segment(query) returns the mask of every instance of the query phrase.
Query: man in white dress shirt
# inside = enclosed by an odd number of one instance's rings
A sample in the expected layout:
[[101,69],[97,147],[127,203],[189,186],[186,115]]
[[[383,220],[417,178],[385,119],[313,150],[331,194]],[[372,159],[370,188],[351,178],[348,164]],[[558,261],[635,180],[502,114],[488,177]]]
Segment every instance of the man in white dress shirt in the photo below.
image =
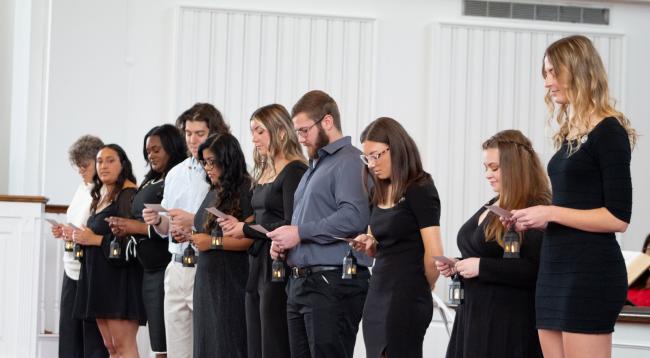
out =
[[168,210],[168,215],[161,215],[150,209],[144,209],[143,216],[146,223],[153,226],[158,233],[170,238],[169,247],[172,258],[165,272],[164,286],[165,294],[164,305],[167,351],[168,357],[183,358],[192,356],[193,328],[192,318],[193,310],[193,294],[195,267],[182,267],[182,257],[184,251],[190,243],[186,241],[187,236],[182,233],[187,233],[193,228],[194,216],[209,190],[209,185],[206,180],[206,173],[198,161],[198,147],[213,133],[228,133],[229,129],[218,110],[209,103],[198,103],[179,116],[176,123],[177,127],[184,132],[187,145],[191,156],[171,169],[166,177],[163,198],[161,205]]

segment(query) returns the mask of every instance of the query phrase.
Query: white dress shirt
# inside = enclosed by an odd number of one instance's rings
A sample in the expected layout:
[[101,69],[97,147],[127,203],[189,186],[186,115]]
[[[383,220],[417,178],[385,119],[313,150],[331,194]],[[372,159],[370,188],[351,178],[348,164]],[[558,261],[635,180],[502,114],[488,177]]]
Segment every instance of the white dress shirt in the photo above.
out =
[[[67,209],[66,216],[67,223],[71,223],[78,227],[81,227],[86,225],[90,212],[90,208],[92,201],[91,192],[94,185],[91,183],[87,184],[82,182],[79,185]],[[68,277],[74,280],[78,280],[80,272],[80,262],[74,259],[73,252],[65,252],[64,250],[63,259],[65,272]]]
[[[206,174],[203,168],[195,157],[189,157],[171,169],[166,176],[163,198],[161,204],[165,209],[181,209],[191,213],[195,214],[209,191],[210,186],[206,180]],[[184,250],[189,244],[188,242],[182,243],[173,243],[170,236],[168,232],[169,238],[169,253],[182,255]]]

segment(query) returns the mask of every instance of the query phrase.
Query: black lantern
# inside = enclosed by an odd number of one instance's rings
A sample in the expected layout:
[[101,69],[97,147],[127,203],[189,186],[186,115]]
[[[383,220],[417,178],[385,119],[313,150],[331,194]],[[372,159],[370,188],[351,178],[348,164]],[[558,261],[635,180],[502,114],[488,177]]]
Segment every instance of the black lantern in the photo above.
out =
[[455,274],[452,278],[452,280],[449,286],[449,292],[448,299],[450,304],[458,305],[464,303],[464,291],[463,282],[459,274]]
[[342,279],[351,279],[355,277],[357,272],[357,261],[350,248],[343,260],[342,275]]
[[274,282],[284,282],[285,278],[285,268],[282,259],[278,258],[278,259],[272,261],[272,274],[271,281]]
[[196,253],[191,244],[184,250],[184,251],[182,259],[182,263],[183,267],[194,267],[196,262]]
[[503,238],[504,244],[504,251],[503,258],[519,258],[520,254],[521,238],[519,234],[510,227],[506,233]]
[[121,257],[122,251],[118,241],[117,241],[116,237],[114,237],[110,244],[109,249],[109,254],[108,258],[113,260],[122,258]]
[[73,241],[66,241],[68,240],[64,241],[64,251],[67,252],[73,252],[74,248],[74,244],[75,245]]
[[210,249],[219,249],[219,250],[223,249],[223,237],[221,236],[212,236],[211,238],[211,242]]
[[83,259],[84,255],[84,250],[82,245],[76,243],[74,244],[73,253],[74,257],[76,260],[80,260]]

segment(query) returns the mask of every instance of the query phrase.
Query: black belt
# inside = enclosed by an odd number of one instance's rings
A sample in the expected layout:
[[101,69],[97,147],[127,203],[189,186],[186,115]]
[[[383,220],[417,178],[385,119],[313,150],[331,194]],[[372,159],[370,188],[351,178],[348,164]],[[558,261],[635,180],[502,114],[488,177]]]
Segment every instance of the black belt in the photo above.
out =
[[342,266],[334,266],[318,265],[313,266],[305,267],[302,268],[298,267],[291,267],[291,276],[294,278],[299,278],[308,276],[314,273],[326,271],[342,270]]

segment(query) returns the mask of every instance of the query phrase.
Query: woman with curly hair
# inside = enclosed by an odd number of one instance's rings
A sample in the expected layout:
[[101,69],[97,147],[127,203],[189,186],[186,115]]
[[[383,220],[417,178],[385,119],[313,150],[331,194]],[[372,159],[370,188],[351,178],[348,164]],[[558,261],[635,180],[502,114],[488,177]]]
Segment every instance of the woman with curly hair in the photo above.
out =
[[[252,221],[251,194],[251,178],[247,172],[245,159],[239,143],[230,133],[210,136],[199,148],[199,160],[206,172],[208,181],[211,187],[195,216],[194,227],[198,232],[191,236],[191,240],[200,252],[196,270],[194,289],[193,354],[194,358],[209,357],[222,357],[243,358],[247,357],[245,302],[245,291],[248,274],[248,259],[247,250],[253,241],[246,239],[237,239],[223,235],[216,216],[210,213],[206,209],[215,208],[226,214],[247,222]],[[213,245],[213,241],[220,238],[223,245],[217,246]]]
[[627,279],[625,263],[614,232],[625,232],[630,221],[632,205],[632,189],[630,171],[631,150],[636,142],[636,133],[623,113],[615,109],[610,98],[606,72],[600,57],[590,40],[583,36],[571,36],[556,41],[547,48],[543,60],[542,72],[547,90],[546,99],[551,116],[555,115],[559,128],[553,139],[557,150],[547,166],[553,190],[552,205],[540,205],[514,211],[513,218],[518,230],[545,229],[536,293],[536,317],[541,345],[545,357],[610,357],[614,325],[626,299]]

